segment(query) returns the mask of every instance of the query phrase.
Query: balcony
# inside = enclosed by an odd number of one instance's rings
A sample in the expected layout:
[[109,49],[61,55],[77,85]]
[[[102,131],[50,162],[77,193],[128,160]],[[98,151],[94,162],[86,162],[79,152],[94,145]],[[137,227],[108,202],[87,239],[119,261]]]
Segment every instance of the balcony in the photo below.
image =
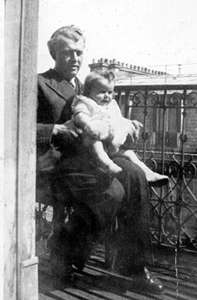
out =
[[[64,291],[54,290],[52,286],[52,278],[50,273],[49,254],[47,250],[46,242],[43,238],[37,242],[37,252],[40,258],[39,274],[40,290],[40,300],[54,299],[58,300],[69,299],[121,299],[167,299],[196,299],[197,291],[197,173],[197,122],[196,118],[197,108],[197,85],[191,84],[158,84],[152,85],[116,85],[115,90],[115,96],[124,116],[130,119],[136,119],[143,123],[143,128],[140,139],[133,147],[139,157],[153,170],[170,177],[170,185],[159,188],[150,187],[151,200],[150,204],[153,258],[153,263],[148,267],[165,284],[165,293],[160,296],[151,295],[135,289],[132,284],[132,279],[114,274],[106,268],[106,252],[103,244],[97,246],[91,256],[84,270],[80,273],[76,269],[74,285],[65,289]],[[50,225],[50,208],[46,209],[44,220],[46,225]]]

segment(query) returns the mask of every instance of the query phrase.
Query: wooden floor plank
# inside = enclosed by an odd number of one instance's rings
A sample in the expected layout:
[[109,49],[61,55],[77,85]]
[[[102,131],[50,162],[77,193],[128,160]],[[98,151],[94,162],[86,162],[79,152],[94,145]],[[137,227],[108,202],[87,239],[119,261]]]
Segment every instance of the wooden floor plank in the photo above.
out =
[[64,291],[54,290],[52,283],[52,279],[48,253],[46,259],[42,253],[39,266],[39,300],[197,300],[197,263],[196,256],[192,256],[188,255],[180,257],[178,266],[173,266],[173,257],[169,260],[170,264],[167,263],[155,266],[150,266],[151,272],[161,280],[165,287],[165,293],[160,295],[156,295],[145,293],[141,290],[136,290],[132,288],[132,278],[128,278],[111,272],[105,269],[104,256],[105,256],[104,247],[98,246],[83,271],[78,273],[77,269],[74,276],[74,285],[65,289]]
[[[46,295],[54,298],[51,299],[58,300],[75,300],[80,298],[76,298],[76,296],[74,295],[70,295],[64,291],[56,290],[52,290],[54,291],[47,292],[47,294]],[[81,298],[79,299],[83,299],[84,298]]]
[[45,294],[39,293],[39,300],[54,300],[53,295],[52,297],[44,295]]
[[168,290],[166,290],[165,294],[168,296],[172,297],[172,299],[187,300],[196,300],[197,298],[197,294],[190,296],[192,295],[189,295],[183,294],[178,291],[177,292],[173,292]]
[[111,299],[113,300],[115,296],[117,300],[123,300],[128,298],[124,296],[125,290],[123,287],[119,286],[114,286],[113,283],[109,282],[107,279],[107,277],[105,280],[99,279],[94,280],[94,282],[90,277],[89,279],[85,278],[82,279],[77,281],[76,286],[77,284],[77,287],[83,290],[85,290],[94,295],[100,296],[105,299]]
[[[71,289],[67,289],[66,292],[73,294],[71,295],[76,295],[76,297],[84,300],[100,300],[101,298],[100,296],[95,294],[89,289],[85,290],[83,285],[83,287],[79,289],[75,288]],[[106,294],[103,294],[103,295],[106,300]]]

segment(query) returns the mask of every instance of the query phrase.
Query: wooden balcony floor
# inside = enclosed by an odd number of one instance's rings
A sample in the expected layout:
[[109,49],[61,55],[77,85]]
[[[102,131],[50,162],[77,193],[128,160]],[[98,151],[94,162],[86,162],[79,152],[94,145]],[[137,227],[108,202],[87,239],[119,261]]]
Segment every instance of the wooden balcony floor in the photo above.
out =
[[163,283],[165,287],[165,292],[161,295],[155,295],[146,293],[142,290],[137,290],[132,287],[132,280],[128,278],[116,275],[106,270],[104,262],[104,250],[103,246],[99,245],[90,258],[82,273],[76,272],[75,271],[73,287],[69,287],[62,291],[54,289],[52,285],[52,278],[50,272],[50,268],[49,261],[46,255],[40,255],[39,274],[39,300],[123,300],[136,299],[149,300],[154,299],[173,300],[177,299],[184,300],[192,300],[197,299],[197,263],[196,254],[186,253],[175,256],[164,251],[162,254],[157,251],[156,255],[157,261],[160,262],[158,266],[149,266],[149,268]]

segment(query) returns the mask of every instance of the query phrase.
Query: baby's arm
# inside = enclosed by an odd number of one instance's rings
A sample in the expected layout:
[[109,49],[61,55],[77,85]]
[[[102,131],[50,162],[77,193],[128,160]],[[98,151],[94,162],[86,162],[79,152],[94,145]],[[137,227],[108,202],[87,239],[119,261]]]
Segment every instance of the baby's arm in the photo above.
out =
[[96,139],[101,140],[105,140],[109,135],[109,125],[108,123],[95,118],[92,118],[84,113],[78,113],[77,115],[76,113],[74,120],[76,125],[80,127],[89,135],[93,138]]
[[98,128],[100,128],[99,124],[92,122],[91,109],[91,107],[87,105],[82,101],[80,101],[75,108],[73,117],[75,125],[81,128],[89,135],[93,138],[95,139],[99,139],[99,132]]
[[78,113],[74,116],[74,121],[76,125],[83,129],[84,129],[86,125],[90,122],[92,118],[88,115],[82,112]]
[[81,96],[76,96],[74,100],[72,105],[73,115],[73,119],[75,124],[79,127],[83,129],[90,121],[92,117],[92,107],[87,101],[89,100],[85,97]]

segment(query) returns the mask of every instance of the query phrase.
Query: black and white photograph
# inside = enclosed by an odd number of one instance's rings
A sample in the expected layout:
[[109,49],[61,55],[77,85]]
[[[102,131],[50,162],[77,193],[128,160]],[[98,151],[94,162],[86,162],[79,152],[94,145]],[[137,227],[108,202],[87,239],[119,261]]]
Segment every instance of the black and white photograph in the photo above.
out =
[[197,296],[197,19],[197,0],[5,0],[0,19],[2,26],[1,34],[3,63],[0,67],[4,74],[2,82],[1,125],[0,137],[1,141],[0,162],[1,166],[0,233],[1,239],[0,282],[0,299],[5,300],[194,300]]

